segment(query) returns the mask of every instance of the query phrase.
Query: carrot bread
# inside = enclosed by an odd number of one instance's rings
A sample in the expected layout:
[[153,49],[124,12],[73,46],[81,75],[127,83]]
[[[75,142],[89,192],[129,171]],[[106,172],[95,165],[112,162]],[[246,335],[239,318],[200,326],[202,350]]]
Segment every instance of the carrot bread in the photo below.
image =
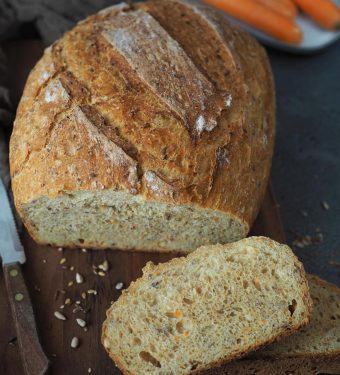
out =
[[231,25],[217,12],[194,3],[176,0],[161,0],[131,5],[121,4],[104,10],[80,23],[47,49],[29,76],[18,110],[10,145],[10,160],[13,189],[16,207],[30,233],[37,242],[67,247],[76,246],[162,251],[189,252],[201,245],[230,242],[245,237],[259,209],[267,184],[274,141],[275,99],[272,75],[265,51],[255,40],[235,26]]
[[124,374],[137,375],[151,374],[166,375],[191,374],[240,357],[281,337],[289,335],[309,322],[311,306],[308,285],[302,265],[293,254],[290,248],[263,237],[251,237],[232,244],[204,246],[186,257],[178,258],[157,266],[149,263],[144,269],[144,275],[130,286],[110,308],[107,313],[107,318],[103,326],[102,341],[109,354]]
[[313,309],[309,325],[293,335],[269,346],[241,360],[233,362],[213,371],[207,371],[203,375],[285,375],[289,374],[296,375],[315,375],[323,373],[332,374],[340,374],[340,288],[337,287],[315,276],[308,275],[308,280],[311,296],[313,300]]

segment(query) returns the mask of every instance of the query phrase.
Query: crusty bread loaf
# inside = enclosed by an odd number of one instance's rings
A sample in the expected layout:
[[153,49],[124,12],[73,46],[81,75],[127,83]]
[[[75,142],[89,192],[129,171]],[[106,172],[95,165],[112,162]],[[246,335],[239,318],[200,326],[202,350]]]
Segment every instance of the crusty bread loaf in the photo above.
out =
[[247,233],[257,213],[266,189],[273,146],[275,113],[273,80],[266,54],[256,41],[209,8],[178,0],[144,2],[133,6],[123,4],[111,7],[83,21],[45,51],[44,55],[30,74],[18,110],[10,147],[11,174],[16,207],[29,231],[36,241],[61,246],[81,246],[85,247],[188,252],[203,244],[224,243],[243,238]]
[[132,284],[110,308],[103,326],[102,342],[111,357],[125,374],[148,374],[171,375],[190,374],[242,356],[283,336],[289,335],[308,323],[311,307],[308,285],[302,265],[289,248],[264,237],[251,237],[231,244],[223,245],[204,246],[184,258],[178,258],[157,266],[149,264],[144,268],[142,277]]
[[332,374],[340,374],[340,288],[337,287],[315,276],[308,275],[308,281],[311,295],[313,302],[313,309],[309,325],[293,335],[252,354],[248,357],[223,366],[219,369],[212,372],[206,372],[205,375],[266,375],[270,374],[277,375],[315,375],[323,373]]

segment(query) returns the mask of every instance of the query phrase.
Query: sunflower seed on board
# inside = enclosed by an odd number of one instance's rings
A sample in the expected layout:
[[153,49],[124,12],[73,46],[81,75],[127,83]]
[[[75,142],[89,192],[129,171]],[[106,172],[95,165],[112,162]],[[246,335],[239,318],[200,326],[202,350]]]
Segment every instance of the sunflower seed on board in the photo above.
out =
[[71,348],[76,349],[79,345],[79,339],[77,337],[73,337],[71,341]]
[[66,318],[63,314],[58,311],[56,311],[55,310],[54,315],[57,319],[65,321],[66,319]]
[[121,290],[122,289],[124,285],[123,282],[118,282],[117,284],[116,282],[115,289],[117,290]]
[[108,271],[109,267],[108,261],[106,259],[103,263],[98,266],[98,268],[106,272]]
[[84,282],[84,277],[80,274],[77,272],[76,275],[76,281],[79,285],[80,284]]
[[83,328],[86,326],[86,321],[82,319],[78,318],[77,317],[76,321],[79,326]]

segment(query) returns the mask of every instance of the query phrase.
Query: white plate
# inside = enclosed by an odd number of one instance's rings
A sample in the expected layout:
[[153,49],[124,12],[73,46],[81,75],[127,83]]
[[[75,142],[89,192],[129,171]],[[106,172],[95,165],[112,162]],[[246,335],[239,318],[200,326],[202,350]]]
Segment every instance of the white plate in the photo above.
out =
[[[307,16],[303,14],[299,14],[296,19],[297,24],[300,26],[304,36],[303,40],[299,45],[295,45],[281,42],[262,32],[252,27],[247,24],[235,19],[223,12],[223,13],[230,21],[239,25],[246,30],[264,44],[275,48],[291,52],[303,54],[315,52],[324,48],[331,44],[340,38],[340,31],[335,32],[333,31],[328,31],[321,28]],[[340,0],[335,1],[340,7]]]

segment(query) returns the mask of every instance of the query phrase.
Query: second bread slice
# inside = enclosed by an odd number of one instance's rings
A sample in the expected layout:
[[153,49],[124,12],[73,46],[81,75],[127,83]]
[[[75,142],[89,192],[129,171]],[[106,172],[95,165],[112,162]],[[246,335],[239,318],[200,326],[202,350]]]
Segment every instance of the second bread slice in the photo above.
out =
[[309,321],[311,302],[305,273],[302,265],[288,247],[263,237],[253,237],[226,245],[204,246],[185,258],[178,258],[157,266],[150,263],[144,268],[144,275],[129,287],[127,291],[109,308],[103,328],[103,343],[112,358],[125,374],[188,374],[232,360],[273,341],[283,336],[291,334]]

